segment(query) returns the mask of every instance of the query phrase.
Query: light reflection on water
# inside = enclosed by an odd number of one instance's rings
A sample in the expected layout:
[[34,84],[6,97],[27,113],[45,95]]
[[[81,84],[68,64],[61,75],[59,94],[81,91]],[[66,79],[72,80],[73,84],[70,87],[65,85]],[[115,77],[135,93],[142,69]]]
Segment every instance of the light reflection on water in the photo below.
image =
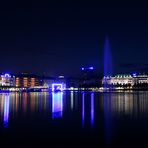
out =
[[70,95],[71,99],[71,110],[73,110],[74,105],[73,101],[74,103],[74,92],[72,90],[70,93],[71,97]]
[[94,125],[94,93],[91,93],[91,127],[95,126]]
[[83,91],[82,96],[82,127],[84,127],[85,117],[85,93]]
[[10,98],[9,97],[11,96],[7,95],[4,97],[4,120],[3,118],[4,127],[7,128],[8,127],[9,117],[9,100]]
[[52,93],[52,118],[58,118],[62,117],[63,111],[63,92],[59,92],[57,93]]
[[[147,91],[143,92],[131,92],[109,93],[104,93],[74,92],[70,91],[72,92],[66,92],[66,95],[64,95],[64,92],[54,93],[50,94],[50,93],[43,92],[43,93],[39,92],[27,93],[16,93],[0,94],[0,117],[4,127],[7,128],[9,124],[10,117],[17,117],[20,112],[22,112],[24,116],[28,113],[29,114],[34,114],[40,112],[51,112],[52,117],[53,119],[58,118],[62,118],[65,112],[74,112],[78,110],[80,112],[81,116],[82,128],[86,123],[86,117],[90,115],[89,119],[90,127],[94,127],[95,123],[95,118],[98,116],[97,111],[98,107],[104,114],[104,123],[106,127],[108,133],[105,134],[111,134],[111,130],[112,124],[111,117],[114,116],[118,117],[125,116],[136,118],[147,115],[148,113],[148,93]],[[70,102],[71,103],[66,103],[66,102]],[[13,118],[10,119],[13,120]]]

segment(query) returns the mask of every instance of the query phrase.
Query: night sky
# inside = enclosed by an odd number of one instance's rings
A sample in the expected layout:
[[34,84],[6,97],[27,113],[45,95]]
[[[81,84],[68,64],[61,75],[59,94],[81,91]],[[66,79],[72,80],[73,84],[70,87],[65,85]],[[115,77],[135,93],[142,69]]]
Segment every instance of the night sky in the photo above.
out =
[[148,8],[100,8],[100,5],[96,3],[87,3],[81,2],[77,3],[57,2],[53,3],[33,1],[28,2],[18,1],[5,1],[0,3],[0,52],[1,56],[0,61],[0,71],[15,73],[22,72],[43,73],[47,73],[50,75],[58,75],[62,74],[69,75],[76,75],[82,66],[95,66],[99,74],[103,69],[103,51],[105,39],[108,36],[113,60],[113,68],[114,72],[121,72],[134,71],[142,68],[147,71],[148,63]]

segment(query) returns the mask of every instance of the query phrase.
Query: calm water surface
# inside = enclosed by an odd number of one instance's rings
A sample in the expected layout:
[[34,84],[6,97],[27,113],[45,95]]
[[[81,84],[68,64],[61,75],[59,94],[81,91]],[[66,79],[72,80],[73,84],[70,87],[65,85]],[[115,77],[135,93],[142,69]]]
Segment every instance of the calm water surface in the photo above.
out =
[[117,92],[103,93],[81,92],[46,93],[46,92],[18,93],[0,94],[0,147],[38,147],[36,146],[45,147],[60,147],[64,146],[69,148],[74,146],[77,147],[81,146],[84,147],[135,147],[148,147],[148,91],[140,91],[138,92]]

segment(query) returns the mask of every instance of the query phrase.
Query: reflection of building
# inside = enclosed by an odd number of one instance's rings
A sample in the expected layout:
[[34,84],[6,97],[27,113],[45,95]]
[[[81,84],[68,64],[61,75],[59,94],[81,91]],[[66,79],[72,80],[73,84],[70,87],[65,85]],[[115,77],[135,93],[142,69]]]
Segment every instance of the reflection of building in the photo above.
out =
[[39,76],[27,74],[19,74],[21,75],[16,75],[15,81],[16,85],[16,87],[30,87],[41,86],[42,85],[42,81]]
[[0,86],[15,86],[15,76],[8,74],[4,74],[0,75]]

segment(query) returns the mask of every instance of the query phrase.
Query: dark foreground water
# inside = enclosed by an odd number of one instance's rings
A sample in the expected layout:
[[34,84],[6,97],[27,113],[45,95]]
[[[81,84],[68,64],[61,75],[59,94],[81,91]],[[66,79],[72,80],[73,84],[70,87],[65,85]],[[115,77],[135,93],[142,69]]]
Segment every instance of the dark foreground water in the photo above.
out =
[[11,148],[16,146],[21,148],[22,147],[58,147],[60,148],[64,146],[67,147],[104,147],[141,147],[148,147],[148,92],[144,91],[137,92],[117,92],[103,93],[81,92],[46,93],[44,92],[22,93],[18,93],[0,94],[0,147],[9,147]]

